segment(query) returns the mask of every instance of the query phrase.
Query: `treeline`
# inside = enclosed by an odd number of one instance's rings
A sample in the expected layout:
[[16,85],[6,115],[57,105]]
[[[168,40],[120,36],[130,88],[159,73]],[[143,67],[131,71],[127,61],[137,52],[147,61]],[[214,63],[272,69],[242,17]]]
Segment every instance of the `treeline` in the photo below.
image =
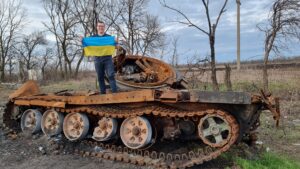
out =
[[[300,56],[296,56],[294,57],[283,57],[270,59],[269,62],[268,67],[272,68],[277,67],[283,67],[287,65],[288,66],[299,65],[300,63]],[[262,68],[264,60],[262,59],[258,59],[254,60],[247,60],[241,61],[241,67],[244,68]],[[210,62],[206,59],[204,59],[199,62],[194,63],[180,64],[176,65],[175,67],[179,69],[183,68],[192,67],[201,67],[205,69],[209,68],[208,62]],[[235,61],[231,61],[233,62],[217,62],[216,64],[217,68],[222,68],[222,70],[226,68],[225,67],[224,65],[230,65],[230,67],[235,69],[237,64]]]

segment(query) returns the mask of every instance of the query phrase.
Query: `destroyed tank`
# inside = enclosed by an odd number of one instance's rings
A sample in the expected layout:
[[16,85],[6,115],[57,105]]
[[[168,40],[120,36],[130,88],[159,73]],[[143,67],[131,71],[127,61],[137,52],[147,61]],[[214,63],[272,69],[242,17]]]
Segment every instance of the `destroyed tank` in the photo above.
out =
[[[9,96],[9,101],[6,106],[4,117],[4,122],[6,126],[17,131],[26,131],[34,134],[42,132],[49,137],[53,139],[60,149],[67,149],[71,152],[86,156],[90,156],[140,165],[152,166],[156,168],[187,168],[216,158],[228,150],[236,143],[243,141],[249,143],[255,141],[255,131],[259,125],[259,118],[262,110],[269,110],[274,114],[274,119],[278,122],[280,116],[278,98],[273,98],[270,94],[266,94],[262,91],[258,94],[252,94],[244,92],[222,92],[191,90],[187,90],[187,82],[177,74],[171,66],[159,60],[143,56],[126,55],[114,59],[119,92],[101,95],[97,92],[80,92],[64,90],[53,93],[41,93],[35,81],[29,81]],[[63,139],[54,139],[60,135]]]

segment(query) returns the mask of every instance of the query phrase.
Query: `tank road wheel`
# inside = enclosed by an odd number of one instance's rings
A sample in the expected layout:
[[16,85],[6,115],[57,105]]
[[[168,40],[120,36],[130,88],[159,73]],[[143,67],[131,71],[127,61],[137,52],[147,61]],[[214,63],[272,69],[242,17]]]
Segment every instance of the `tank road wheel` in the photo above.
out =
[[29,131],[33,134],[39,132],[41,129],[41,121],[42,115],[38,110],[34,109],[27,109],[23,114],[21,118],[21,127],[22,131],[26,131],[25,130]]
[[120,129],[120,133],[121,139],[126,146],[132,149],[137,149],[142,148],[149,144],[151,142],[152,134],[152,128],[150,122],[144,117],[130,117],[126,119],[125,119],[122,124]]
[[[228,143],[232,136],[232,130],[229,120],[228,122],[228,117],[231,117],[230,120],[234,118],[226,113],[220,111],[219,110],[216,114],[209,114],[200,119],[200,121],[198,127],[198,134],[205,144],[207,144],[211,146],[212,147],[221,147]],[[219,114],[218,112],[222,112],[220,113]]]
[[106,141],[113,137],[116,134],[118,125],[117,122],[117,120],[113,118],[109,118],[103,117],[98,122],[98,126],[94,129],[93,136],[92,138],[97,141]]
[[64,118],[63,114],[54,110],[48,110],[43,114],[42,118],[41,125],[43,131],[45,135],[50,136],[52,136],[60,134],[62,131]]
[[88,118],[86,114],[78,113],[69,113],[65,118],[63,124],[63,131],[67,139],[71,140],[72,141],[83,139],[87,134],[89,129],[89,122]]

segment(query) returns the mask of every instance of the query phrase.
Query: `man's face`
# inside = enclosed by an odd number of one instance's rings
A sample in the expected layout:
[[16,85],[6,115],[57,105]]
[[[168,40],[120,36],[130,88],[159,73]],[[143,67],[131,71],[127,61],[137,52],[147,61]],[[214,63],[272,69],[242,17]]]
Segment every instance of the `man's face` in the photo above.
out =
[[97,30],[98,34],[99,34],[103,35],[105,30],[105,24],[103,23],[97,23]]

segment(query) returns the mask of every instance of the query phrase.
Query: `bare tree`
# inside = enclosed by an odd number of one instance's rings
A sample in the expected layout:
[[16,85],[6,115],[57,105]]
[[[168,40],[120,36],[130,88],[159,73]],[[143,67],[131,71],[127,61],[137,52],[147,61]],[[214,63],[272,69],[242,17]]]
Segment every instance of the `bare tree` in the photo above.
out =
[[[79,22],[81,29],[84,35],[84,36],[88,36],[96,34],[96,25],[97,21],[102,20],[103,20],[104,16],[100,18],[99,14],[103,15],[105,8],[108,12],[107,8],[111,8],[112,7],[108,5],[108,0],[92,0],[94,1],[88,0],[72,0],[73,2],[73,6],[72,11],[74,15],[75,15]],[[83,60],[84,56],[82,52],[78,51],[78,54],[81,55],[78,60],[75,70],[75,72],[74,76],[77,77],[81,63]],[[111,1],[111,3],[115,2],[116,1]],[[108,28],[110,27],[109,25]]]
[[42,58],[39,59],[40,63],[41,63],[40,66],[42,75],[42,79],[45,80],[46,80],[46,74],[45,76],[46,67],[49,63],[49,62],[53,57],[53,49],[52,49],[48,47],[48,49],[47,47],[44,54],[42,54]]
[[8,69],[10,79],[12,76],[12,74],[14,70],[14,66],[16,65],[15,58],[16,57],[13,56],[9,57],[7,63],[9,68]]
[[210,14],[210,10],[209,6],[210,0],[202,0],[202,3],[204,7],[208,26],[208,31],[203,28],[195,24],[188,16],[178,9],[177,9],[166,4],[165,0],[160,0],[160,3],[165,7],[173,11],[174,11],[184,18],[184,22],[180,20],[177,22],[188,26],[196,28],[198,30],[208,36],[210,47],[210,55],[211,63],[210,61],[211,67],[211,78],[213,85],[213,89],[215,90],[219,90],[219,88],[216,75],[215,56],[215,36],[217,27],[221,17],[224,12],[226,11],[225,8],[227,4],[228,0],[223,0],[221,4],[222,4],[222,6],[216,18],[215,22],[212,22],[212,20]]
[[[6,65],[8,65],[8,69],[9,75],[10,80],[12,80],[13,72],[15,69],[15,68],[17,61],[18,52],[15,50],[11,50],[9,53],[9,54]],[[12,42],[15,43],[17,42]]]
[[20,43],[17,47],[16,49],[18,52],[21,58],[24,62],[27,70],[32,69],[38,64],[37,59],[38,54],[35,52],[37,52],[37,48],[41,45],[45,45],[47,44],[47,40],[46,40],[44,35],[43,32],[34,32],[28,35],[25,35]]
[[178,48],[177,50],[178,46],[178,41],[179,37],[178,36],[174,36],[171,42],[172,48],[171,63],[173,66],[177,66],[178,64]]
[[165,37],[161,29],[158,18],[159,17],[148,14],[145,10],[148,0],[121,0],[119,1],[113,1],[109,2],[106,6],[107,6],[103,12],[104,19],[108,22],[111,27],[115,29],[120,37],[125,40],[125,44],[127,47],[127,52],[131,54],[151,55],[155,53],[164,45],[164,41]]
[[271,51],[275,52],[275,55],[279,53],[283,46],[285,46],[285,42],[292,39],[298,36],[299,38],[300,28],[300,0],[276,0],[272,6],[269,17],[267,25],[259,25],[258,28],[265,33],[264,52],[264,56],[263,79],[263,84],[264,90],[268,90],[268,76],[267,67]]
[[164,46],[165,35],[164,34],[161,30],[161,25],[160,27],[159,21],[157,16],[153,16],[149,14],[147,14],[145,19],[146,20],[142,21],[142,25],[143,25],[139,32],[138,36],[139,35],[137,43],[138,48],[140,48],[141,54],[144,55],[149,55],[154,53]]
[[157,58],[161,59],[159,60],[164,60],[164,56],[168,54],[169,53],[167,50],[168,45],[167,47],[168,42],[167,37],[166,39],[160,48],[160,49],[157,53]]
[[[75,61],[77,57],[81,57],[83,56],[78,54],[81,47],[78,41],[78,37],[76,36],[76,32],[78,28],[77,25],[79,21],[77,17],[72,10],[74,7],[74,3],[70,0],[43,0],[45,10],[47,14],[50,19],[50,25],[44,22],[44,26],[55,36],[60,61],[59,63],[60,67],[63,67],[65,77],[70,78],[73,74],[72,65],[73,61]],[[77,63],[78,64],[82,63],[80,58]]]
[[120,15],[121,17],[121,23],[122,21],[125,25],[126,29],[120,29],[117,31],[122,32],[122,35],[126,35],[126,31],[127,32],[127,36],[123,36],[126,40],[127,43],[128,41],[129,53],[134,53],[136,52],[134,47],[136,46],[137,38],[138,33],[137,32],[141,27],[140,28],[139,22],[141,19],[141,18],[145,16],[145,12],[143,7],[146,5],[147,1],[145,0],[121,0],[121,4],[125,7],[124,10],[124,12]]
[[25,12],[23,8],[20,6],[22,5],[21,0],[12,0],[8,1],[4,0],[0,0],[0,80],[3,81],[5,80],[5,70],[6,64],[8,60],[13,61],[7,57],[11,56],[9,54],[12,49],[14,44],[12,43],[17,40],[16,39],[18,34],[21,30],[22,29],[25,22]]
[[228,91],[232,91],[231,75],[231,68],[229,64],[225,64],[225,71],[224,82],[226,86],[227,90]]
[[[202,58],[199,55],[195,54],[189,59],[187,59],[186,70],[183,75],[185,76],[183,77],[187,77],[189,83],[189,87],[193,89],[198,88],[199,88],[199,82],[201,82],[201,78],[202,80],[204,76],[206,71],[207,70],[202,67],[205,67],[209,60],[208,57]],[[203,86],[205,91],[207,88],[206,84]]]

